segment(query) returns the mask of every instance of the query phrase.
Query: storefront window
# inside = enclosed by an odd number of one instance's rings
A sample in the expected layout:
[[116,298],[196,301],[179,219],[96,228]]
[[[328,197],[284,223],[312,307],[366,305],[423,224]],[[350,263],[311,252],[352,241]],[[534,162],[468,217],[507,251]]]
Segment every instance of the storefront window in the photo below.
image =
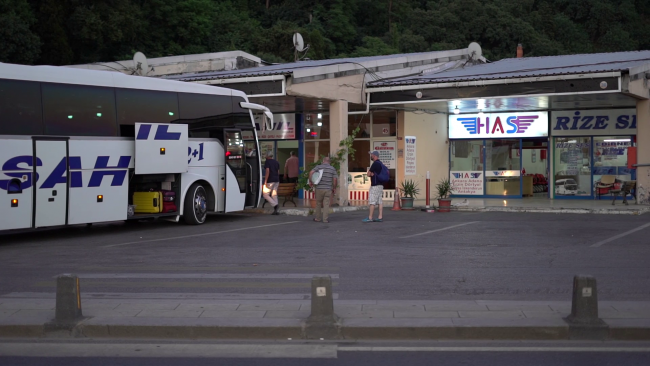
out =
[[451,171],[483,171],[483,156],[482,152],[483,146],[483,140],[457,140],[451,142]]
[[520,139],[494,139],[492,140],[486,140],[485,154],[485,164],[486,168],[485,175],[485,181],[486,195],[498,195],[509,196],[521,194],[520,183]]
[[[594,138],[593,165],[593,178],[594,188],[599,183],[604,175],[608,175],[615,176],[615,186],[626,181],[632,180],[632,169],[627,169],[627,153],[628,149],[631,145],[631,138],[628,136],[609,137],[599,136]],[[605,189],[601,194],[607,194],[609,189]]]
[[349,115],[348,120],[348,134],[351,135],[355,128],[359,127],[360,129],[359,133],[354,137],[358,139],[363,138],[370,138],[370,118],[371,118],[369,114],[363,114],[359,115]]
[[555,196],[591,196],[591,189],[592,185],[591,178],[591,137],[568,137],[566,138],[555,138],[554,142]]
[[371,150],[370,147],[370,140],[355,140],[352,146],[355,150],[355,154],[354,159],[348,159],[348,172],[366,172],[370,166],[370,155],[367,153]]
[[305,114],[305,122],[304,120],[305,131],[304,135],[305,140],[330,139],[330,120],[329,115],[324,114],[320,114],[322,118],[318,118],[318,114]]
[[372,138],[379,138],[391,136],[396,136],[397,126],[396,119],[397,121],[397,113],[394,111],[378,111],[372,113]]
[[318,161],[322,156],[327,156],[330,152],[330,141],[306,141],[304,144],[305,161],[305,165]]

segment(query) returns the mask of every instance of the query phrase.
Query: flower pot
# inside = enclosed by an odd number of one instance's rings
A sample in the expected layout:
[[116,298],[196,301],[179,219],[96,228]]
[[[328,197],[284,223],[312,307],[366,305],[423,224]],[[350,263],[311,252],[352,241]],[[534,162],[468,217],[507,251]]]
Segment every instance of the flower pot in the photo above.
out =
[[453,200],[449,199],[438,199],[439,208],[438,211],[441,212],[450,212],[451,202]]
[[404,210],[411,210],[413,209],[413,205],[414,199],[413,197],[400,197],[401,199],[401,208]]

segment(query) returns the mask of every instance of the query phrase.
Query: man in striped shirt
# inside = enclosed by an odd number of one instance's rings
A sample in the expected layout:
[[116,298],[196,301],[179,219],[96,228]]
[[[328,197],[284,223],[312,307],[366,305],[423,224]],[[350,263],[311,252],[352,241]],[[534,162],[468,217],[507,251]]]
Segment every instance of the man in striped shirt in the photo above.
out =
[[[316,200],[316,216],[314,219],[315,222],[323,222],[328,223],[328,217],[331,198],[335,194],[337,185],[337,177],[338,175],[336,169],[330,165],[330,157],[324,157],[322,163],[310,171],[309,178],[309,183],[312,188],[313,186],[312,175],[322,169],[323,171],[320,180],[316,186],[315,192]],[[321,213],[321,206],[323,206],[323,210]]]

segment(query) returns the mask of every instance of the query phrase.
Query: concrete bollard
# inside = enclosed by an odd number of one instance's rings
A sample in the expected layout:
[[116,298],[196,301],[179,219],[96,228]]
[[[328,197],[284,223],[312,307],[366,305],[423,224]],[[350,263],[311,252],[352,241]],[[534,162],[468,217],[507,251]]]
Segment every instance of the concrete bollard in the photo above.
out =
[[565,320],[569,325],[569,339],[592,340],[603,340],[607,338],[609,330],[608,326],[603,320],[598,317],[598,305],[596,279],[592,276],[576,275],[573,282],[572,307],[571,314]]
[[332,286],[331,276],[325,277],[315,277],[312,279],[311,294],[311,314],[305,322],[304,331],[304,337],[308,339],[316,339],[320,338],[331,339],[336,339],[340,338],[338,318],[334,312]]
[[56,307],[55,318],[55,322],[62,324],[74,323],[82,318],[82,313],[80,295],[79,279],[76,275],[68,274],[64,274],[57,277]]

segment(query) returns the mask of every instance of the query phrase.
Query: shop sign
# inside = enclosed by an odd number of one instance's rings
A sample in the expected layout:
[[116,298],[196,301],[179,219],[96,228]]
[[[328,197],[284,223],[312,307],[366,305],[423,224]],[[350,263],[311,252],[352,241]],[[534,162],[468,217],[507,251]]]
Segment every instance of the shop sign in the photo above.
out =
[[405,136],[405,175],[416,175],[416,136]]
[[450,180],[452,187],[452,193],[455,195],[483,195],[483,191],[484,179],[482,171],[460,171],[454,172],[453,170],[450,174]]
[[488,177],[503,177],[520,176],[520,171],[516,170],[506,170],[494,171],[486,170],[485,174],[487,178]]
[[[256,116],[255,121],[258,139],[263,140],[295,139],[296,127],[295,118],[295,114],[274,114],[274,128],[270,130],[261,131],[261,127],[260,116]],[[252,140],[253,136],[252,132],[246,131],[242,131],[243,139],[246,140]]]
[[449,117],[449,139],[507,138],[542,137],[548,136],[548,116],[547,112],[528,112],[524,113],[492,113],[476,114],[454,115]]
[[375,150],[379,152],[379,158],[384,164],[388,169],[396,169],[396,159],[395,155],[396,149],[396,141],[374,141],[372,150]]
[[576,110],[551,112],[551,134],[554,136],[600,136],[636,135],[637,122],[636,109],[621,109],[619,110]]

